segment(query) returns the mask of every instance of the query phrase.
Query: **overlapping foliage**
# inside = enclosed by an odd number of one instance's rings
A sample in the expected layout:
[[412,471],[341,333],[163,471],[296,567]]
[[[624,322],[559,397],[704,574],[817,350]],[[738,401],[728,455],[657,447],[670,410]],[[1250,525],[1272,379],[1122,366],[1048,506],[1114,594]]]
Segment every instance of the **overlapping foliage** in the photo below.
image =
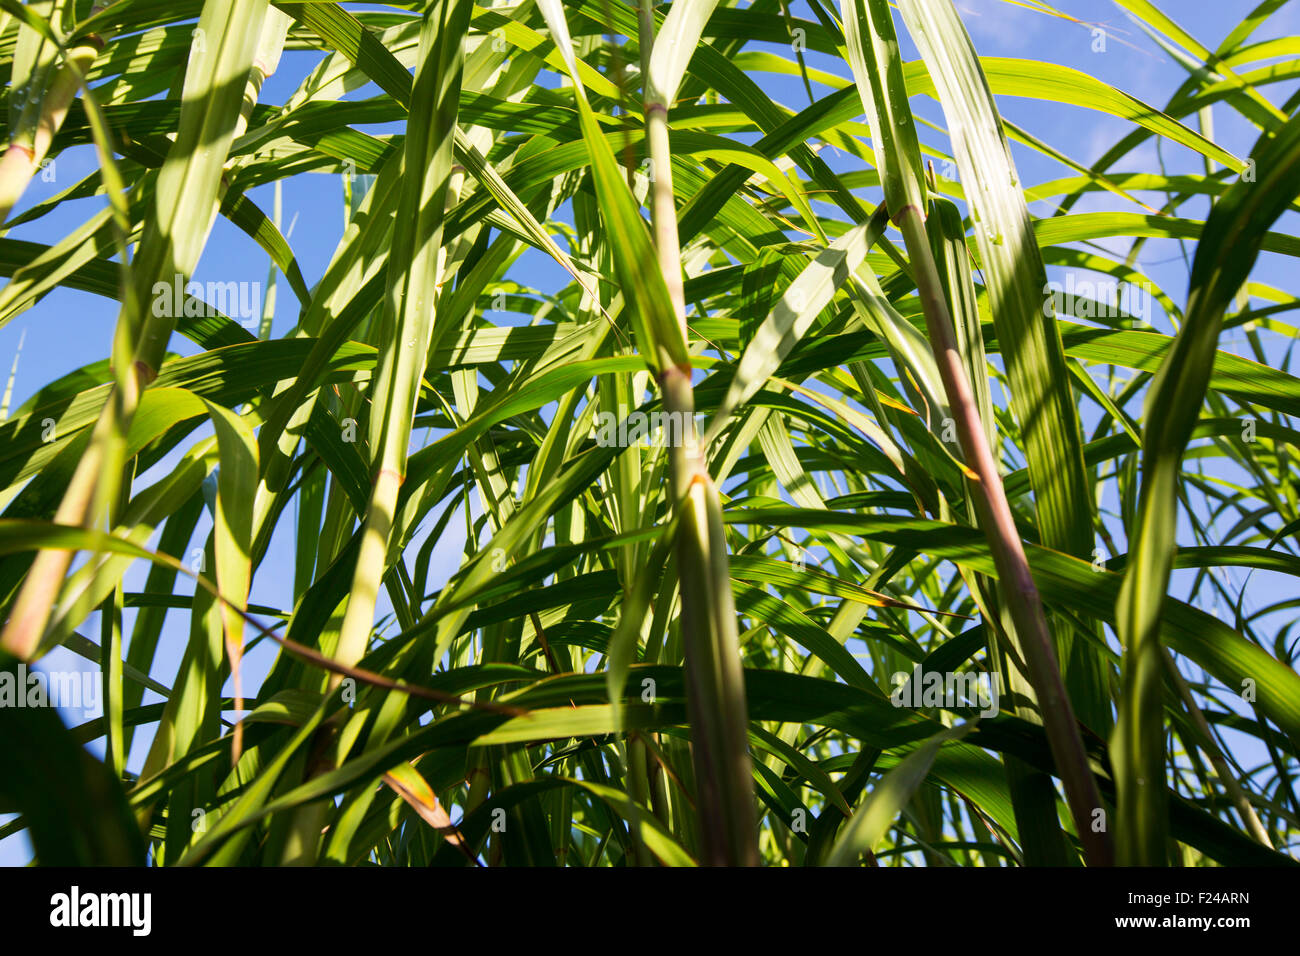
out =
[[[371,5],[255,0],[3,0],[0,45],[10,145],[0,166],[0,322],[11,323],[59,286],[120,302],[110,359],[47,384],[0,424],[0,644],[9,673],[61,645],[99,662],[106,680],[104,716],[68,730],[49,710],[0,707],[0,835],[27,831],[40,863],[514,865],[873,864],[1288,863],[1299,828],[1300,691],[1288,597],[1251,610],[1220,569],[1300,575],[1300,506],[1292,473],[1300,383],[1276,357],[1295,297],[1250,278],[1259,253],[1300,254],[1279,220],[1295,208],[1300,122],[1274,86],[1300,76],[1300,39],[1254,40],[1282,4],[1264,0],[1213,50],[1143,0],[1117,0],[1190,75],[1168,104],[1147,104],[1063,65],[977,57],[951,0],[810,0],[804,20],[778,2],[535,0],[483,8],[463,0]],[[217,216],[256,241],[301,307],[292,330],[276,338],[206,309],[152,309],[156,286],[194,275]],[[1072,314],[1043,306],[1049,267],[1150,285],[1134,255],[1115,259],[1094,239],[1195,240],[1188,288],[1153,291],[1176,335],[1076,299]],[[252,190],[311,174],[324,196],[345,180],[347,226],[327,269],[314,276]],[[1090,169],[998,117],[1001,95],[1065,102],[1131,123],[1130,133]],[[985,676],[1003,690],[993,715],[968,702],[895,707],[895,673]],[[11,211],[42,160],[92,143],[100,168],[50,199]],[[1205,157],[1205,174],[1164,175],[1123,165],[1147,137]],[[602,424],[667,411],[681,424],[680,442],[610,441]],[[99,196],[87,222],[50,246],[22,238],[24,225]],[[1203,117],[1211,106],[1250,122],[1258,142],[1249,158],[1221,148]],[[835,90],[804,107],[774,100],[760,79],[791,74]],[[943,107],[947,149],[920,145],[913,107],[929,95]],[[1060,162],[1061,179],[1024,183],[1007,141]],[[262,102],[265,77],[322,52],[284,102]],[[264,680],[232,679],[249,648],[278,645]],[[292,575],[264,560],[277,530],[295,542]],[[559,263],[567,284],[534,288],[538,253]],[[1218,350],[1223,328],[1244,331],[1255,360]],[[1097,191],[1123,203],[1122,212],[1070,212]],[[841,76],[810,69],[805,50],[842,58]],[[434,549],[462,534],[464,555],[444,569]],[[250,591],[270,578],[280,600],[249,605]],[[151,741],[142,767],[126,761],[137,734]],[[922,58],[904,63],[895,34],[911,36]],[[145,589],[127,590],[125,573],[149,564]],[[1231,623],[1207,612],[1216,596],[1238,611]],[[1054,215],[1031,217],[1028,202],[1057,199]],[[1170,583],[1174,568],[1196,571],[1190,590]]]

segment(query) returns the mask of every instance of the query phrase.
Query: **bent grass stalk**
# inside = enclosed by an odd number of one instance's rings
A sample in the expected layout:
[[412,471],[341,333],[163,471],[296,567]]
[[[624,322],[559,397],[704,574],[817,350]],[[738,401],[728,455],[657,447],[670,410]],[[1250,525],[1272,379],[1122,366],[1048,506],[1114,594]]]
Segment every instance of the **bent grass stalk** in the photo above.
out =
[[1094,829],[1094,811],[1104,808],[1061,676],[1043,608],[971,390],[953,332],[952,323],[919,208],[907,205],[894,219],[904,235],[913,266],[927,326],[964,455],[973,472],[971,482],[980,515],[979,523],[987,538],[1007,605],[1013,620],[1046,731],[1076,829],[1090,865],[1109,866],[1115,861],[1108,833]]
[[[55,523],[93,527],[116,497],[124,459],[126,434],[144,389],[155,379],[178,315],[135,314],[150,298],[156,281],[193,273],[217,211],[217,197],[224,158],[246,109],[250,111],[262,81],[250,76],[268,0],[233,0],[228,4],[205,3],[199,27],[214,38],[214,72],[210,75],[197,65],[187,75],[186,90],[194,95],[184,112],[181,129],[160,175],[159,194],[172,202],[169,227],[146,233],[133,267],[136,295],[127,297],[115,334],[114,363],[117,380],[93,432],[90,447],[80,462],[54,517]],[[67,551],[40,551],[0,637],[0,647],[23,659],[35,656],[74,553]],[[196,148],[212,136],[224,147],[205,152]],[[74,63],[68,72],[74,88],[80,76]],[[234,78],[246,79],[236,86]]]
[[844,0],[843,11],[849,57],[859,92],[871,128],[873,147],[891,220],[902,232],[933,350],[969,473],[981,529],[987,540],[1028,671],[1077,833],[1091,865],[1111,865],[1114,856],[1108,835],[1093,828],[1094,812],[1103,808],[1061,674],[1042,605],[989,443],[955,338],[954,324],[926,230],[919,146],[904,84],[901,59],[888,0]]

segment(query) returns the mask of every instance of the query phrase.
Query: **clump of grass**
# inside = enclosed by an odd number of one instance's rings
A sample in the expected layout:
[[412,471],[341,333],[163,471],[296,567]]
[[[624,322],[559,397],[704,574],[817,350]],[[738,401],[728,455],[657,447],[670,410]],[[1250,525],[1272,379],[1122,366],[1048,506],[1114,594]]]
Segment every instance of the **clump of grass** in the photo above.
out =
[[[42,863],[489,865],[1277,864],[1295,841],[1300,695],[1284,602],[1252,614],[1222,569],[1297,574],[1290,465],[1300,387],[1280,346],[1292,295],[1250,281],[1261,251],[1296,254],[1285,213],[1293,211],[1300,132],[1252,66],[1251,37],[1274,12],[1263,7],[1211,51],[1144,3],[1132,6],[1159,47],[1206,61],[1167,104],[1149,104],[1052,62],[980,61],[951,0],[852,0],[808,9],[679,0],[669,8],[552,0],[489,8],[448,0],[354,13],[335,3],[207,2],[197,23],[135,1],[9,5],[0,14],[10,144],[0,160],[0,323],[21,318],[59,286],[113,300],[120,314],[103,362],[44,386],[11,413],[12,373],[0,414],[0,796]],[[1118,318],[1092,323],[1044,302],[1049,263],[1075,262],[1115,283],[1145,282],[1140,259],[1079,252],[1076,242],[1123,236],[1197,241],[1185,298],[1157,290],[1172,336]],[[281,315],[259,307],[257,333],[216,309],[155,308],[155,289],[192,279],[220,216],[266,254]],[[1000,118],[1001,95],[1060,100],[1130,122],[1133,131],[1091,169]],[[5,706],[21,668],[60,647],[89,658],[105,677],[104,713],[70,729],[47,708]],[[345,230],[316,274],[280,228],[282,184],[319,172],[343,176]],[[99,168],[51,197],[25,196],[42,161],[81,143],[95,147]],[[1135,174],[1113,164],[1149,135],[1203,162],[1203,173]],[[82,226],[41,247],[20,232],[86,195],[106,199]],[[595,440],[597,421],[641,422],[658,414],[679,425],[668,442]],[[991,700],[895,693],[907,677],[999,689]],[[1213,142],[1210,109],[1256,128],[1249,158]],[[1061,167],[1052,183],[1023,183],[1008,137]],[[812,106],[782,104],[765,77],[798,74]],[[567,278],[539,289],[526,250],[551,256]],[[817,99],[815,54],[835,69],[844,87]],[[1072,216],[1074,203],[1100,191],[1123,210]],[[265,102],[265,79],[275,71],[298,82],[283,102]],[[920,96],[938,99],[945,126],[920,133]],[[1224,348],[1223,328],[1246,328],[1254,362]],[[753,37],[798,32],[788,54],[755,48]],[[923,171],[926,150],[959,172],[961,186]],[[124,575],[139,561],[150,566],[144,591],[128,591]],[[1242,610],[1231,624],[1206,612],[1216,595]],[[1028,199],[1060,197],[1055,215],[1032,218]],[[141,766],[126,759],[140,729],[152,736]],[[1174,587],[1172,569],[1196,569],[1198,591]],[[293,567],[266,558],[287,537]],[[921,51],[918,63],[901,60],[902,33]],[[333,203],[335,180],[309,179]]]

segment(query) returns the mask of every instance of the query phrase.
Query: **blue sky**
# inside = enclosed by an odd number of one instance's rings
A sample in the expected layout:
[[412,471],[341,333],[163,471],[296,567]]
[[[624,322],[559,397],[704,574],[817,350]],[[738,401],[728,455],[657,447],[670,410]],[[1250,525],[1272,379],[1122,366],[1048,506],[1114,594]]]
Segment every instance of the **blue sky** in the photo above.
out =
[[[1104,0],[1058,0],[1057,8],[1086,23],[1072,23],[999,0],[956,0],[981,55],[1043,60],[1067,65],[1113,85],[1159,109],[1185,79],[1186,72],[1157,47],[1115,4]],[[22,338],[11,409],[56,378],[107,356],[118,311],[116,302],[61,288],[0,330],[0,372],[5,374]],[[284,183],[283,221],[309,286],[320,278],[343,228],[341,181],[336,175],[307,174]],[[1086,163],[1096,158],[1133,127],[1123,120],[1079,108],[1031,99],[999,98],[1003,115],[1060,151]],[[218,219],[195,279],[266,283],[268,264],[264,253],[238,229]],[[1256,2],[1164,2],[1169,13],[1191,34],[1212,49]],[[292,605],[292,540],[279,533],[256,580],[251,600],[280,607]],[[1186,294],[1187,272],[1178,243],[1162,239],[1146,244],[1139,259],[1146,271],[1181,304]],[[67,188],[94,170],[94,152],[84,146],[58,156],[52,182],[35,179],[18,207],[19,212]],[[1201,158],[1178,146],[1166,146],[1160,154],[1150,139],[1114,168],[1129,172],[1201,170]],[[96,200],[82,200],[13,233],[15,238],[51,243],[97,209]],[[288,52],[263,92],[263,102],[283,103],[320,55]],[[1214,139],[1242,157],[1253,145],[1256,130],[1225,107],[1215,107]],[[170,684],[188,625],[181,612],[170,613],[154,678]],[[520,282],[545,290],[557,289],[567,277],[539,252],[522,257],[515,273]],[[1069,174],[1063,167],[1028,149],[1012,146],[1023,183],[1031,184]],[[758,73],[755,78],[779,102],[798,111],[809,103],[801,81]],[[1266,253],[1253,278],[1296,293],[1294,265]],[[1255,39],[1300,33],[1300,4],[1289,4],[1258,32]],[[1248,605],[1260,606],[1285,594],[1282,583],[1258,572],[1251,580]],[[298,304],[281,281],[272,334],[284,334],[295,322]],[[21,863],[30,857],[24,837],[0,841],[0,864]],[[464,541],[453,532],[438,550],[443,577],[458,561]],[[92,669],[89,663],[59,649],[42,662],[47,669]],[[246,681],[252,684],[270,663],[270,648],[260,648],[246,660]],[[1122,208],[1116,198],[1095,192],[1074,209],[1078,212]],[[808,65],[848,78],[848,67],[832,58],[810,52]],[[127,766],[138,770],[151,735],[141,732]],[[1296,88],[1292,82],[1265,90],[1272,102],[1282,103]],[[142,590],[146,570],[138,566],[127,575],[126,590]],[[273,190],[263,186],[250,195],[264,210],[272,209]],[[1242,341],[1229,333],[1220,347],[1249,356]],[[923,101],[923,115],[942,124],[942,112],[934,101]],[[856,169],[856,159],[825,154],[836,169]],[[1205,200],[1185,206],[1181,215],[1204,218]],[[1099,243],[1122,257],[1129,240],[1117,239]],[[193,344],[176,336],[171,347],[180,354],[194,354]],[[943,137],[922,129],[924,141],[945,149]],[[1094,27],[1106,30],[1105,52],[1098,52]],[[791,7],[793,15],[813,19],[802,0]],[[905,58],[918,55],[902,30]],[[211,526],[205,515],[198,530],[199,542]],[[1295,222],[1286,220],[1277,228],[1295,234]],[[1245,576],[1234,571],[1226,576],[1239,587]],[[1032,211],[1046,215],[1051,204],[1037,204]],[[134,612],[127,611],[126,631],[129,635]],[[1156,325],[1169,330],[1157,314]],[[814,87],[819,97],[830,90]]]

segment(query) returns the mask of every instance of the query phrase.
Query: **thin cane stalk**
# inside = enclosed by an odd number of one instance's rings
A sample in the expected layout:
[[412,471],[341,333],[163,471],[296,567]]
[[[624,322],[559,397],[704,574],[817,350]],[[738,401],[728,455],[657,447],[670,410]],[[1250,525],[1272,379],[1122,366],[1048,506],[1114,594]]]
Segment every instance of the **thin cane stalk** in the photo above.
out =
[[[700,796],[702,840],[708,864],[757,866],[758,853],[747,727],[747,707],[727,549],[718,490],[709,473],[695,430],[695,403],[689,366],[669,365],[657,377],[665,407],[680,430],[670,449],[670,485],[680,525],[677,542],[694,760]],[[672,181],[672,157],[668,133],[669,104],[661,90],[648,86],[644,110],[652,175],[651,187],[654,242],[659,265],[683,339],[687,336],[680,249]],[[651,23],[648,0],[642,0],[641,24]],[[650,35],[644,34],[643,47],[650,44]]]
[[927,328],[966,462],[975,475],[971,482],[982,528],[985,533],[1037,698],[1048,740],[1065,789],[1066,799],[1090,865],[1101,866],[1113,864],[1113,850],[1106,832],[1094,829],[1094,812],[1103,805],[1063,683],[1043,608],[965,370],[955,339],[952,320],[919,208],[909,205],[895,213],[894,220],[902,232],[911,259]]

